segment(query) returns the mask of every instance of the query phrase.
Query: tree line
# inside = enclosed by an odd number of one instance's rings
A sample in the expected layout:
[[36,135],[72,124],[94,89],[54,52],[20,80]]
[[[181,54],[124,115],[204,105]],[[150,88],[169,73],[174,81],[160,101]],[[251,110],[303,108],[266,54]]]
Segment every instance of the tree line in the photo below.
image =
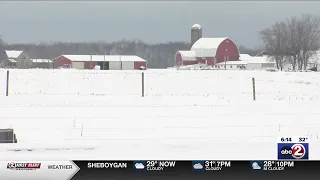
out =
[[[51,43],[43,42],[39,44],[10,44],[2,43],[3,49],[12,50],[24,50],[31,58],[38,59],[53,59],[61,55],[66,54],[81,55],[85,54],[116,55],[135,55],[139,56],[148,61],[148,68],[162,68],[173,67],[175,64],[174,60],[176,52],[180,50],[190,50],[190,43],[184,42],[173,42],[154,44],[149,44],[142,41],[124,40],[109,43],[105,42],[94,42],[90,43],[86,42],[79,42],[69,43],[61,42]],[[261,51],[261,50],[246,48],[244,46],[240,46],[239,48],[243,54],[244,53],[255,55]]]
[[[286,64],[291,64],[293,70],[299,70],[306,69],[311,57],[315,55],[320,48],[320,18],[317,16],[306,14],[299,17],[292,17],[279,21],[277,21],[269,27],[261,30],[259,34],[264,45],[264,49],[259,48],[251,49],[240,45],[239,49],[242,54],[256,55],[263,50],[268,52],[272,57],[271,59],[276,63],[277,68],[282,70]],[[32,58],[39,58],[52,59],[64,54],[72,54],[76,55],[87,54],[99,54],[116,55],[120,54],[125,55],[137,55],[148,61],[148,68],[164,68],[171,67],[175,65],[174,61],[176,52],[180,50],[190,50],[190,43],[186,42],[172,42],[156,44],[150,44],[137,40],[121,40],[109,43],[105,42],[94,42],[90,43],[86,42],[73,42],[75,43],[58,42],[52,43],[44,42],[37,44],[7,44],[0,39],[0,49],[15,50],[23,50]],[[0,60],[2,55],[4,54],[0,54]]]
[[320,47],[320,18],[317,16],[309,14],[305,14],[299,17],[294,16],[274,23],[271,26],[260,31],[260,35],[263,42],[265,46],[265,50],[274,58],[272,58],[276,63],[277,68],[282,70],[286,64],[292,64],[292,70],[306,70],[308,63],[312,62],[312,57],[316,56],[318,51]]

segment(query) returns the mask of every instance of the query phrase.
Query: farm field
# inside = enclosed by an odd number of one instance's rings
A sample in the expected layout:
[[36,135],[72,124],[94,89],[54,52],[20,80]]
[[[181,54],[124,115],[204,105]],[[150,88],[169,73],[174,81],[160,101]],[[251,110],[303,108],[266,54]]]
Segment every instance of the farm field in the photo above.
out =
[[[282,136],[307,136],[310,140],[310,159],[320,159],[320,121],[320,73],[314,72],[299,72],[231,71],[188,71],[166,70],[150,70],[144,71],[144,84],[142,80],[142,71],[103,71],[81,70],[10,70],[9,87],[9,96],[5,97],[6,85],[6,70],[0,70],[0,128],[14,128],[18,140],[18,144],[0,144],[0,160],[41,159],[45,160],[86,159],[168,159],[220,159],[224,160],[267,159],[277,159],[277,137]],[[253,100],[253,91],[252,78],[255,78],[256,101]],[[141,97],[143,83],[145,97]]]

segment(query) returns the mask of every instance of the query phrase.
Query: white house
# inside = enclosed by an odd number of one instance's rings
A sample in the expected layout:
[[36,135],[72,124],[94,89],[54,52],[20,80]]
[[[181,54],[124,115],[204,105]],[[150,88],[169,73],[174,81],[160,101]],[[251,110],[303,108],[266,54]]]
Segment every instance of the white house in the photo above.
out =
[[257,57],[252,57],[252,59],[248,61],[247,60],[247,64],[246,69],[251,70],[265,70],[271,68],[276,68],[276,63],[273,61],[271,60],[273,59],[267,56],[255,56]]
[[7,56],[9,61],[14,64],[17,68],[22,69],[31,68],[32,66],[32,62],[28,55],[23,51],[11,50],[5,50]]
[[307,69],[310,69],[314,67],[317,67],[317,71],[320,71],[320,51],[317,51],[314,55],[310,57],[307,67]]

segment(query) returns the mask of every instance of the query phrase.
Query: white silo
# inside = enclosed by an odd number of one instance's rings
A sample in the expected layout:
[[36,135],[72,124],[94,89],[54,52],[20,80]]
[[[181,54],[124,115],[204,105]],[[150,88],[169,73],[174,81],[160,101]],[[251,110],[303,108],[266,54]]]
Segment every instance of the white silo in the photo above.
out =
[[202,38],[202,27],[198,24],[194,24],[191,28],[191,47],[198,39]]

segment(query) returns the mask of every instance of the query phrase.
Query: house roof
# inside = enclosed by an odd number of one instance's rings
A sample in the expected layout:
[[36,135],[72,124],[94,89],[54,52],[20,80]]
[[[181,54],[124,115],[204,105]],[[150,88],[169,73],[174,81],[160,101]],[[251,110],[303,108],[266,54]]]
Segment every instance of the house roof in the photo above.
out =
[[8,58],[12,58],[13,59],[18,58],[21,54],[22,52],[23,54],[23,51],[11,50],[5,50],[6,54],[7,54]]
[[196,56],[199,57],[215,57],[217,49],[222,42],[227,39],[228,39],[227,37],[224,37],[220,38],[201,38],[194,43],[191,48],[191,50],[196,52]]
[[[138,56],[134,55],[61,55],[64,57],[71,60],[72,61],[85,62],[90,61],[99,62],[108,61],[106,62],[115,61],[124,61],[122,62],[133,61],[143,62],[147,61]],[[58,58],[61,57],[60,55]]]
[[254,56],[256,57],[252,57],[252,59],[247,62],[254,63],[274,63],[274,61],[272,61],[272,57],[270,56]]
[[239,60],[240,59],[242,61],[249,61],[253,59],[255,57],[253,57],[248,54],[240,54]]
[[48,59],[32,59],[30,60],[34,63],[52,63],[52,60]]
[[181,56],[182,60],[195,61],[196,61],[196,52],[194,51],[178,51],[177,54],[178,52]]

